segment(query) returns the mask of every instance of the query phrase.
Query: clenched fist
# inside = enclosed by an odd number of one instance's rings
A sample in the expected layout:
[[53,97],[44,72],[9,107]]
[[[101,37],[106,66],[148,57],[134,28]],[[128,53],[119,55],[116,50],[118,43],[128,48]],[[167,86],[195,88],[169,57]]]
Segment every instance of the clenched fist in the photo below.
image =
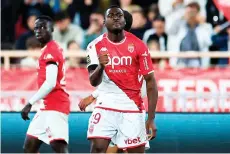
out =
[[104,54],[100,54],[98,58],[99,60],[99,62],[101,65],[102,66],[106,67],[104,66],[109,63],[109,59],[108,55],[110,54],[106,53],[102,53]]

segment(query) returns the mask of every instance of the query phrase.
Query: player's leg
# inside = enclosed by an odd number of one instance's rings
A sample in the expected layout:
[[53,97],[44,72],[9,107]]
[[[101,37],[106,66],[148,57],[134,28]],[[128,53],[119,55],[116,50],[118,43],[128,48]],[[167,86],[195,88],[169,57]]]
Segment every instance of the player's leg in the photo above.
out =
[[143,145],[133,148],[127,148],[127,152],[130,153],[144,153],[145,151],[145,145]]
[[39,149],[41,145],[43,142],[36,137],[35,137],[28,135],[27,135],[24,143],[23,150],[24,148],[24,153],[35,153],[39,152]]
[[144,153],[145,151],[145,146],[147,139],[145,124],[145,114],[141,113],[121,113],[122,115],[122,120],[118,121],[120,122],[117,136],[116,143],[119,149],[127,149],[127,152],[130,153]]
[[106,153],[107,149],[109,145],[110,141],[109,139],[104,139],[96,138],[98,139],[94,138],[96,139],[91,139],[91,148],[90,152],[93,153]]
[[112,142],[114,141],[111,141],[107,149],[106,153],[117,153],[118,151],[118,147]]
[[44,124],[44,117],[43,113],[39,111],[39,112],[36,113],[34,117],[30,123],[29,127],[27,131],[26,136],[23,147],[25,153],[34,153],[38,152],[38,151],[40,147],[43,142],[41,139],[42,135],[45,133]]
[[49,143],[52,149],[57,153],[68,153],[68,149],[69,133],[68,119],[68,115],[65,114],[57,111],[43,111],[46,112],[47,119],[46,128],[46,135],[47,135],[49,139]]
[[91,142],[91,152],[94,153],[105,153],[109,145],[111,139],[116,133],[116,129],[113,121],[115,121],[116,116],[114,112],[102,109],[95,108],[89,120],[88,130],[87,135],[88,138]]
[[68,153],[68,145],[65,140],[53,140],[55,141],[51,141],[50,144],[51,148],[57,153]]

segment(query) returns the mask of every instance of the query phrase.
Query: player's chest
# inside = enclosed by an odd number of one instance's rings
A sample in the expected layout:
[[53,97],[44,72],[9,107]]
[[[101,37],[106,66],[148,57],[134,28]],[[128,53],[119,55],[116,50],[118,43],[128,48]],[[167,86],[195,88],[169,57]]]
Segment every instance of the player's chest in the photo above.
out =
[[110,44],[106,46],[99,46],[97,49],[97,54],[99,55],[104,53],[108,53],[109,63],[107,64],[107,68],[110,68],[115,69],[121,67],[129,67],[136,64],[138,59],[137,54],[137,52],[135,48],[134,44],[130,43],[129,44],[119,45],[112,45]]

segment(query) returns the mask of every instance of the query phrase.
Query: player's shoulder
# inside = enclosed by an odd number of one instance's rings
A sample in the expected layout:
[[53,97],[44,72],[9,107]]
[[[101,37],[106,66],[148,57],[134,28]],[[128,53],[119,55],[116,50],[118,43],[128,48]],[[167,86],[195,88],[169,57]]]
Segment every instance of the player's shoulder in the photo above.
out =
[[48,42],[46,46],[46,50],[52,50],[50,49],[55,50],[62,51],[62,49],[58,43],[56,41],[52,40],[53,41]]
[[101,40],[102,42],[103,40],[104,39],[106,34],[104,33],[102,34],[98,37],[92,41],[88,44],[87,49],[88,50],[92,49],[93,47],[99,44],[100,44]]
[[63,50],[61,47],[56,41],[53,40],[48,43],[47,44],[44,49],[45,53],[60,54],[62,54]]
[[139,46],[142,47],[144,46],[145,48],[146,44],[144,42],[133,34],[129,32],[125,31],[126,38],[129,40],[130,43],[130,41]]

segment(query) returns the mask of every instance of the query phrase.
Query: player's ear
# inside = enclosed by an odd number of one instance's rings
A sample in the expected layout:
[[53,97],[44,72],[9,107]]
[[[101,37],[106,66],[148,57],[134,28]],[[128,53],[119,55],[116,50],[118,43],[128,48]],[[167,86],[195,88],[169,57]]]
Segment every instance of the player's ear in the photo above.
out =
[[104,18],[103,25],[105,25],[105,20]]

